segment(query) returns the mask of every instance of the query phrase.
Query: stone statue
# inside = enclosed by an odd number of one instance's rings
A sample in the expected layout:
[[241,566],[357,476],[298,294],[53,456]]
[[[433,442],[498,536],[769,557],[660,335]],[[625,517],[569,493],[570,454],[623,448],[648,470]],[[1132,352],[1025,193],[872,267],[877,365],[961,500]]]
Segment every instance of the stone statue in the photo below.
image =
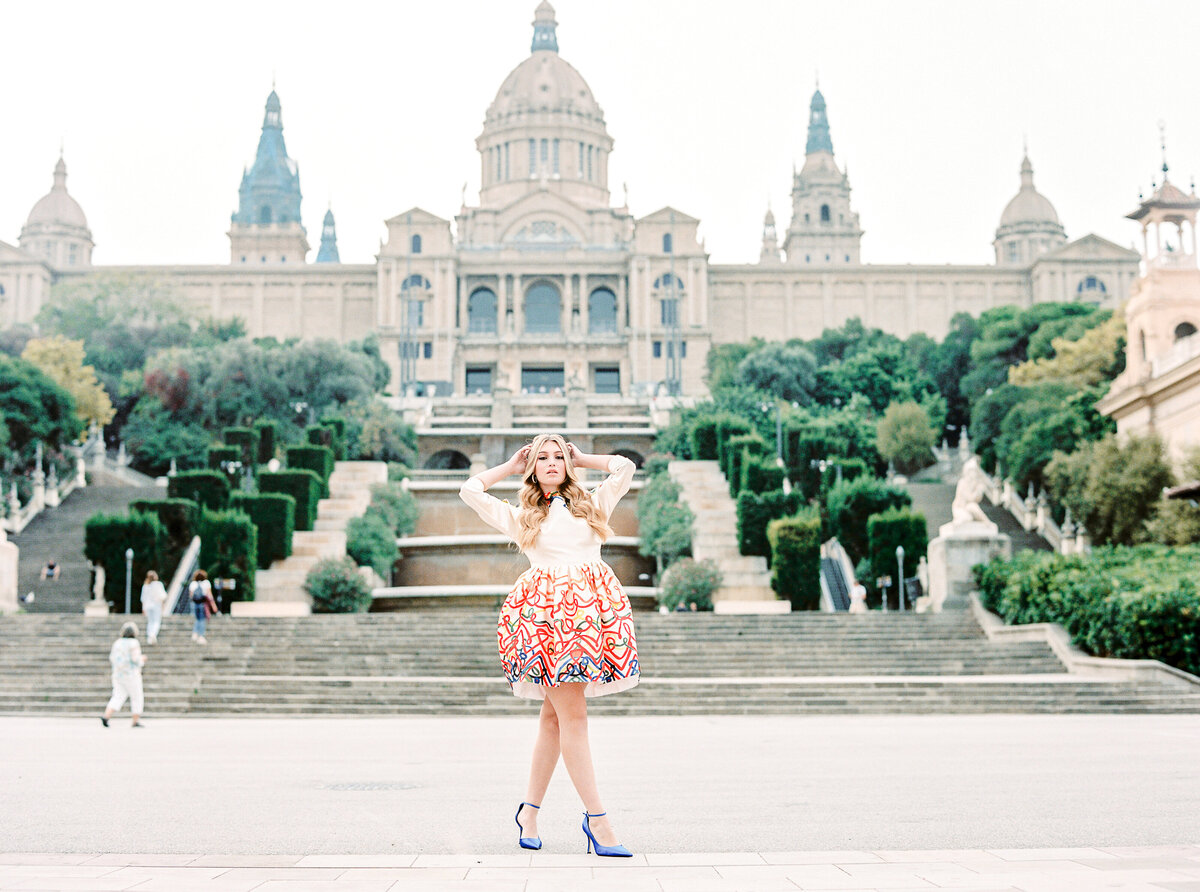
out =
[[956,488],[952,508],[952,526],[981,523],[995,529],[994,524],[987,519],[980,506],[980,502],[986,490],[987,479],[979,464],[978,457],[972,456],[963,467],[962,474]]

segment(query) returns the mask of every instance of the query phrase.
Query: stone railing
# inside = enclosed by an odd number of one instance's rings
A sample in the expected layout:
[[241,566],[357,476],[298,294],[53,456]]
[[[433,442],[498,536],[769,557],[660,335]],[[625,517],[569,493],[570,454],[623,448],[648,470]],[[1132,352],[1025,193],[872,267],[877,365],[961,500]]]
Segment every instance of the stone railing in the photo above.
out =
[[998,468],[995,476],[985,474],[988,484],[986,493],[992,504],[1007,510],[1025,530],[1036,533],[1046,540],[1056,552],[1064,555],[1089,552],[1091,547],[1087,531],[1082,523],[1076,523],[1071,517],[1069,507],[1061,528],[1054,519],[1046,490],[1035,492],[1032,482],[1024,498],[1017,492],[1011,480],[1002,477],[1002,468]]
[[23,505],[19,501],[17,486],[14,481],[5,500],[6,515],[0,523],[7,532],[14,534],[21,533],[44,509],[57,507],[70,493],[86,485],[83,459],[81,455],[76,456],[74,476],[65,481],[59,481],[55,465],[51,464],[48,474],[42,470],[43,462],[41,448],[39,443],[36,468],[33,475],[33,489],[31,499]]

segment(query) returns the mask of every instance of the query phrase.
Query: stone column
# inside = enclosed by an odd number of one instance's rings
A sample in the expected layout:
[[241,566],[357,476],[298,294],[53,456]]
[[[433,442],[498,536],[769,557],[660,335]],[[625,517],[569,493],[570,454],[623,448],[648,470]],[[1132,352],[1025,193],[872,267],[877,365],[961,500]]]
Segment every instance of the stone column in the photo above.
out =
[[0,614],[17,612],[19,608],[18,595],[18,572],[19,550],[16,545],[8,541],[4,528],[3,523],[0,523]]
[[48,507],[57,507],[60,503],[59,485],[57,477],[56,467],[52,462],[45,484],[45,505]]

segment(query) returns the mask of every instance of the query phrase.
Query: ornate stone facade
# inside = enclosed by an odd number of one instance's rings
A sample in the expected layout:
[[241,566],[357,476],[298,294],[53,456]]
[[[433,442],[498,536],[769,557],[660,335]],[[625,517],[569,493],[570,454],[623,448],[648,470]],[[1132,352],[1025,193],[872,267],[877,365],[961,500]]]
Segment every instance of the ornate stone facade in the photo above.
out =
[[[1077,299],[1117,307],[1136,274],[1138,255],[1092,235],[1068,244],[1052,205],[1032,188],[1032,165],[1024,161],[1020,188],[996,232],[997,266],[870,265],[860,259],[861,224],[850,202],[849,178],[834,156],[828,109],[820,90],[812,96],[805,163],[793,176],[793,208],[781,252],[773,214],[767,214],[759,263],[711,264],[698,232],[700,221],[671,206],[639,218],[609,196],[608,161],[614,146],[602,110],[584,79],[559,53],[554,9],[545,1],[536,9],[531,53],[504,79],[487,112],[476,145],[480,155],[479,204],[462,206],[452,222],[416,207],[390,218],[374,264],[338,263],[331,212],[326,215],[317,263],[306,262],[309,246],[300,218],[300,172],[284,146],[280,98],[271,91],[254,165],[244,173],[231,226],[230,266],[90,267],[91,234],[77,228],[54,235],[50,255],[36,247],[43,235],[22,236],[21,250],[0,245],[0,319],[5,325],[33,319],[54,277],[113,271],[149,274],[176,287],[203,316],[244,318],[249,335],[353,340],[375,333],[393,370],[392,391],[443,395],[575,393],[643,397],[676,380],[683,395],[702,395],[706,353],[713,344],[750,339],[810,338],[853,317],[903,336],[922,331],[940,339],[956,312],[977,314],[1000,304]],[[63,261],[70,244],[76,244],[76,265]]]

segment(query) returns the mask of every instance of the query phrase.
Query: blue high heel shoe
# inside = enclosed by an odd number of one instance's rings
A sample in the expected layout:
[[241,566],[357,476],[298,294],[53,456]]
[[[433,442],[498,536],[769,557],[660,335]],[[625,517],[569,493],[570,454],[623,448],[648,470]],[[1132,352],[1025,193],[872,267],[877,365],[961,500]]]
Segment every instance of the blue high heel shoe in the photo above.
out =
[[540,837],[529,838],[520,835],[524,831],[519,819],[519,814],[522,807],[528,806],[535,809],[540,809],[540,806],[525,802],[522,802],[518,807],[514,819],[519,829],[519,843],[520,847],[525,849],[538,850],[543,846]]
[[603,817],[607,813],[590,814],[585,811],[582,827],[584,832],[588,839],[588,846],[587,853],[591,854],[593,847],[597,856],[624,857],[632,857],[632,853],[623,845],[605,846],[597,842],[590,829],[589,817]]

